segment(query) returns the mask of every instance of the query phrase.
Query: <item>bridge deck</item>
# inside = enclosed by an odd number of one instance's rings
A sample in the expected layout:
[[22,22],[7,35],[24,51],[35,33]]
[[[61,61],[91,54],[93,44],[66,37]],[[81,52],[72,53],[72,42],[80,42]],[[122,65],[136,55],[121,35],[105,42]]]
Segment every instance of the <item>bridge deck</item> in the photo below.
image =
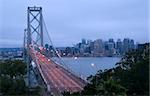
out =
[[36,63],[40,65],[40,67],[43,77],[48,85],[50,86],[50,90],[55,94],[61,94],[61,92],[67,91],[74,92],[83,90],[83,86],[84,87],[86,83],[81,79],[79,78],[75,75],[71,73],[67,70],[65,69],[61,66],[57,64],[53,61],[49,59],[43,55],[41,53],[34,50],[32,50],[32,52],[31,57],[35,59],[36,57],[37,61]]

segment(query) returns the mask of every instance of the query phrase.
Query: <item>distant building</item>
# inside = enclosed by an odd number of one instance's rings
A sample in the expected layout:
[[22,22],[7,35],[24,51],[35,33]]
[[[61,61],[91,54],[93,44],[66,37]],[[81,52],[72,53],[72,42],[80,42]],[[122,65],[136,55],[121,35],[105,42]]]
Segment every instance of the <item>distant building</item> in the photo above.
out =
[[130,42],[129,38],[124,38],[123,43],[123,53],[125,53],[129,51]]
[[135,47],[134,40],[132,39],[130,40],[129,49],[135,49]]
[[116,45],[113,43],[115,43],[112,39],[108,41],[105,41],[104,44],[104,48],[105,50],[104,55],[107,56],[112,56],[117,53],[116,52],[114,45]]
[[105,51],[108,51],[109,50],[108,45],[108,41],[105,41],[104,43],[104,47]]
[[115,43],[113,39],[111,39],[113,38],[109,39],[109,42],[113,44],[113,48],[115,48]]
[[90,45],[89,45],[92,52],[94,49],[94,42],[90,42]]
[[72,51],[70,47],[66,47],[65,51],[66,55],[66,56],[70,56],[72,53]]
[[90,46],[90,43],[93,41],[91,40],[87,40],[87,46]]
[[0,48],[0,60],[14,59],[18,59],[22,60],[23,58],[23,48]]
[[[109,40],[104,42],[104,41],[101,40],[103,39],[99,39],[95,40],[95,41],[82,39],[82,41],[81,42],[76,44],[76,45],[73,46],[75,47],[61,47],[57,48],[58,53],[62,56],[117,56],[115,55],[120,56],[124,54],[124,53],[129,51],[130,50],[137,48],[137,44],[134,44],[134,40],[133,39],[125,38],[124,39],[122,42],[121,39],[119,39],[115,42],[114,43],[114,39],[109,39]],[[48,45],[45,46],[48,51],[49,52],[46,52],[50,58],[51,57],[56,56],[56,55],[52,46]],[[3,54],[2,51],[1,54]]]
[[94,55],[97,56],[101,56],[103,53],[103,43],[101,39],[98,39],[94,41]]
[[91,54],[91,50],[90,47],[86,47],[85,49],[85,53],[87,53]]
[[108,45],[109,55],[107,56],[113,56],[115,53],[114,43],[113,42],[109,42]]
[[135,49],[139,48],[138,47],[139,42],[136,42],[135,45]]
[[140,50],[143,50],[145,46],[143,45],[145,44],[137,44],[137,48]]
[[82,39],[82,44],[86,44],[86,40],[84,39]]
[[121,55],[123,52],[123,45],[121,39],[118,39],[116,43],[116,50],[118,55]]

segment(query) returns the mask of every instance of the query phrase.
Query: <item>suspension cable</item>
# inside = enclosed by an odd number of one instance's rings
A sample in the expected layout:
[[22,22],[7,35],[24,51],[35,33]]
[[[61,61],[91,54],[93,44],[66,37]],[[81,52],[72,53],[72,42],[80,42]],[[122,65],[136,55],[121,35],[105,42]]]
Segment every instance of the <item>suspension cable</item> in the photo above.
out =
[[[42,20],[43,20],[44,28],[45,28],[46,33],[51,44],[53,49],[54,49],[54,52],[56,52],[54,54],[56,53],[57,57],[58,57],[58,59],[60,62],[59,62],[60,64],[57,64],[63,67],[73,74],[80,77],[80,78],[85,79],[82,76],[78,75],[75,71],[72,70],[69,66],[69,65],[67,66],[67,64],[63,61],[62,57],[59,55],[58,51],[56,49],[54,46],[46,26],[46,24],[44,19],[42,15]],[[55,61],[57,61],[55,60]],[[56,62],[55,62],[56,63]],[[63,65],[63,66],[62,65]]]
[[44,18],[42,17],[45,30],[47,34],[49,40],[54,50],[54,51],[58,57],[62,65],[63,64],[65,68],[66,66],[68,70],[69,69],[70,71],[70,69],[65,63],[62,59],[62,58],[58,53],[55,47],[54,46],[48,31],[46,25]]

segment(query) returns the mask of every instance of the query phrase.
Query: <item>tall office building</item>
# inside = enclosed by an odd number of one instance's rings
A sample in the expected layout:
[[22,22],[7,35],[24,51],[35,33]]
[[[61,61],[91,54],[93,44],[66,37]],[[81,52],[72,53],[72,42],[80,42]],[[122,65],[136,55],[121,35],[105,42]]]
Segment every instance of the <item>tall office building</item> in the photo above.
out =
[[114,43],[110,42],[108,42],[108,46],[109,56],[113,56],[115,53]]
[[93,41],[91,40],[87,40],[86,45],[89,46],[91,45],[89,44]]
[[82,44],[86,44],[86,40],[84,39],[82,39]]
[[105,41],[107,42],[104,42],[104,47],[105,45],[104,49],[105,47],[105,56],[113,56],[115,53],[114,43],[109,41]]
[[115,43],[113,39],[111,39],[113,38],[109,39],[109,42],[113,44],[113,48],[115,48]]
[[123,43],[123,53],[125,53],[129,51],[130,42],[129,38],[124,38]]
[[90,42],[89,48],[90,46],[91,53],[93,53],[94,49],[94,42]]
[[123,46],[121,39],[118,39],[116,43],[116,48],[117,54],[120,54],[121,56],[123,49],[122,50]]
[[134,40],[132,39],[130,40],[129,49],[135,49],[135,47]]
[[103,52],[103,43],[101,39],[98,39],[94,41],[94,54],[97,56],[101,56]]

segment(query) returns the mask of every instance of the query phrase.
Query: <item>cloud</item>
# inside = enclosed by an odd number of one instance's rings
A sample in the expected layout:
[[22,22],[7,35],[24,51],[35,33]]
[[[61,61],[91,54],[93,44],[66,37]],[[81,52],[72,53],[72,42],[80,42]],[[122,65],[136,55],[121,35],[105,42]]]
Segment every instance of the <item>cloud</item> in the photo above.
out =
[[[94,40],[95,39],[99,38],[107,40],[109,38],[113,38],[115,39],[128,37],[134,39],[139,42],[144,42],[148,41],[148,3],[147,5],[148,0],[43,0],[17,0],[13,1],[7,0],[3,0],[0,2],[2,6],[0,8],[1,9],[0,18],[1,23],[0,24],[0,29],[1,39],[6,39],[11,40],[22,41],[24,28],[26,28],[27,24],[27,7],[36,5],[37,6],[42,6],[43,8],[43,16],[50,34],[53,41],[54,45],[59,46],[67,46],[72,45],[72,43],[80,42],[79,41],[80,39],[85,38]],[[20,42],[20,46],[21,45],[23,44]],[[9,47],[9,42],[8,45]]]

